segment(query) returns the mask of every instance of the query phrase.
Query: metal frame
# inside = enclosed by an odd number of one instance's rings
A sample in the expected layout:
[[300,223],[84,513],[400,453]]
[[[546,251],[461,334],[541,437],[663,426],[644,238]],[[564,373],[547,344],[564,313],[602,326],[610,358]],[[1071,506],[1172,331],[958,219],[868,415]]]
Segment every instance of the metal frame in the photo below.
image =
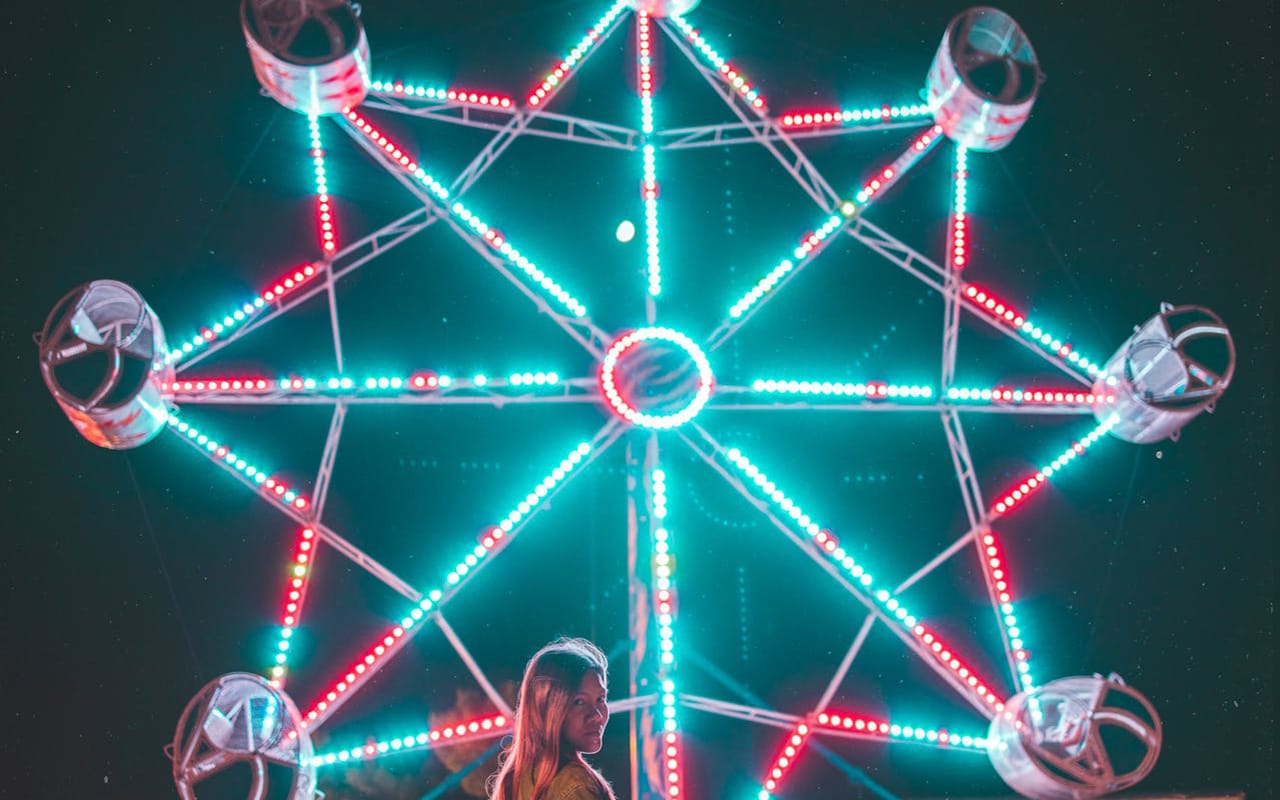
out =
[[[483,387],[463,381],[448,390],[380,392],[270,389],[264,392],[175,392],[178,404],[241,405],[333,404],[334,410],[316,478],[313,501],[307,513],[277,505],[293,522],[312,527],[323,542],[416,604],[424,595],[321,522],[348,407],[373,403],[424,405],[597,403],[606,409],[594,377],[577,377],[535,390],[495,378]],[[564,316],[524,283],[478,234],[455,221],[449,208],[419,185],[345,119],[338,119],[343,130],[423,205],[322,261],[323,278],[270,306],[234,332],[185,359],[176,369],[181,373],[324,291],[328,296],[335,361],[340,374],[345,368],[335,288],[338,280],[441,219],[485,261],[500,272],[598,362],[611,338],[590,320]],[[812,710],[799,715],[682,693],[679,706],[786,730],[826,709],[857,657],[872,627],[880,620],[986,720],[995,713],[856,584],[821,556],[778,514],[724,465],[725,448],[701,425],[693,421],[673,438],[719,475],[870,612]],[[649,137],[659,151],[755,143],[768,151],[825,214],[836,213],[843,200],[797,146],[797,140],[922,126],[922,121],[906,120],[822,129],[787,130],[775,119],[755,113],[717,71],[704,64],[676,27],[663,18],[657,22],[676,48],[716,91],[739,123],[659,130]],[[374,92],[362,108],[491,131],[494,135],[450,184],[451,202],[471,189],[519,136],[532,136],[624,150],[636,150],[644,143],[640,131],[546,111],[542,105],[499,109]],[[978,535],[990,524],[960,420],[961,413],[1092,414],[1091,408],[1074,403],[976,406],[939,399],[924,403],[803,399],[749,402],[739,397],[755,393],[746,386],[718,385],[710,408],[719,411],[795,410],[836,412],[933,413],[940,416],[971,529],[898,586],[900,591],[925,577],[974,542],[982,553]],[[654,695],[640,695],[640,677],[653,669],[645,597],[648,559],[643,551],[644,524],[652,515],[652,495],[646,477],[660,457],[657,436],[636,431],[627,437],[625,461],[631,486],[627,511],[631,652],[628,662],[629,698],[614,702],[615,711],[631,711],[632,795],[648,786],[639,766],[642,739],[653,735]],[[868,221],[860,208],[838,228],[942,295],[944,310],[941,386],[944,391],[953,384],[961,307],[963,284],[955,270],[941,266]],[[429,614],[497,709],[511,711],[440,611],[478,568],[447,592]],[[983,314],[974,313],[1085,386],[1090,381]],[[627,431],[623,423],[610,417],[595,437],[594,460]],[[706,341],[708,351],[721,346],[748,321],[763,302],[739,320],[725,320]],[[360,688],[357,684],[321,712],[310,728],[320,726]],[[824,241],[763,300],[770,300],[831,242]],[[1019,682],[1008,635],[996,602],[996,612],[1016,690]],[[620,15],[583,58],[583,62],[620,27],[629,14]],[[521,528],[541,512],[560,485],[519,524]],[[357,681],[361,685],[391,658],[389,653]],[[257,492],[255,483],[224,463],[223,468]],[[823,731],[839,738],[871,738],[856,733]],[[423,623],[403,635],[396,648],[427,626]]]

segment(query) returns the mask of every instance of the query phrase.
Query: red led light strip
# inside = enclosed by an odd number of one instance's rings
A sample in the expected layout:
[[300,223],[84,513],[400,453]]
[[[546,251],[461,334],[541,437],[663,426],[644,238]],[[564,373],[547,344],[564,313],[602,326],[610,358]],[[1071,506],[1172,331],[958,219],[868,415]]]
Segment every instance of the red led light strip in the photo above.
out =
[[917,137],[895,161],[878,172],[875,177],[871,178],[855,196],[855,201],[860,205],[866,205],[876,196],[882,193],[892,186],[917,162],[943,138],[941,126],[934,125],[926,132]]
[[312,563],[315,553],[315,532],[310,528],[303,528],[300,534],[293,563],[290,568],[290,573],[286,588],[281,625],[280,637],[278,641],[275,662],[270,671],[270,683],[278,690],[283,687],[288,669],[288,657],[292,637],[301,618],[303,604],[312,569]]
[[759,794],[763,800],[776,790],[783,777],[788,773],[802,751],[811,731],[810,726],[805,722],[800,722],[792,730],[769,768],[763,781],[763,791]]
[[1102,404],[1113,404],[1117,401],[1115,395],[1056,389],[1028,389],[1020,388],[1012,389],[998,386],[993,388],[951,387],[947,390],[947,399],[975,402],[1044,405],[1067,405],[1072,404],[1091,407]]

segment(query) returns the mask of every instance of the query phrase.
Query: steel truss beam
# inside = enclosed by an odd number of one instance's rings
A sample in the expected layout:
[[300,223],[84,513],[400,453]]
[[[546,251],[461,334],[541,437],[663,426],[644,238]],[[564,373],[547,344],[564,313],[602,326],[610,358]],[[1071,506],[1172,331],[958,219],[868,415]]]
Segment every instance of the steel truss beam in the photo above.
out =
[[675,150],[759,143],[763,140],[775,142],[834,137],[869,132],[922,127],[933,124],[933,120],[900,120],[834,128],[789,130],[781,127],[775,118],[765,120],[747,120],[737,123],[726,123],[659,130],[655,134],[660,150]]
[[514,119],[519,119],[520,134],[628,151],[637,149],[638,130],[580,117],[539,110],[535,112],[523,110],[481,109],[453,102],[429,100],[406,103],[395,97],[380,94],[370,96],[361,107],[434,121],[497,132],[505,131]]
[[926,645],[918,641],[895,620],[887,616],[881,607],[859,587],[854,584],[833,564],[817,552],[786,523],[774,513],[770,507],[743,484],[737,476],[729,472],[717,458],[725,449],[704,429],[695,422],[690,424],[710,451],[704,450],[699,444],[682,432],[678,432],[681,439],[693,452],[719,474],[749,503],[770,521],[806,555],[830,575],[872,614],[886,623],[886,627],[915,653],[949,685],[985,717],[990,719],[996,712],[975,695],[968,685],[939,662]]

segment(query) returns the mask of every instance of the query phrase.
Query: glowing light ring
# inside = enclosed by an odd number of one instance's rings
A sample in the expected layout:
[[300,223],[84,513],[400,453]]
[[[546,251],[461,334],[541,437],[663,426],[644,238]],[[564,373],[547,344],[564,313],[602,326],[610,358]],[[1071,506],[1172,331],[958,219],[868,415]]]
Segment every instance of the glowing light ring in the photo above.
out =
[[[645,327],[627,334],[615,341],[603,359],[600,372],[601,387],[610,406],[627,421],[641,427],[661,430],[675,428],[689,421],[701,411],[712,393],[713,377],[708,359],[698,345],[682,333],[663,327]],[[617,390],[614,373],[619,359],[629,349],[642,341],[666,341],[684,350],[692,360],[698,372],[698,386],[694,396],[682,410],[673,414],[653,415],[641,412],[625,400]]]
[[383,756],[424,750],[502,735],[510,731],[509,720],[502,714],[480,718],[468,722],[431,729],[425,731],[314,756],[311,761],[312,766],[319,767],[373,760]]
[[249,478],[260,487],[262,495],[275,503],[301,511],[309,506],[309,499],[257,466],[251,463],[225,445],[210,437],[175,415],[171,415],[167,421],[171,429],[181,434],[206,451],[211,460],[224,464]]

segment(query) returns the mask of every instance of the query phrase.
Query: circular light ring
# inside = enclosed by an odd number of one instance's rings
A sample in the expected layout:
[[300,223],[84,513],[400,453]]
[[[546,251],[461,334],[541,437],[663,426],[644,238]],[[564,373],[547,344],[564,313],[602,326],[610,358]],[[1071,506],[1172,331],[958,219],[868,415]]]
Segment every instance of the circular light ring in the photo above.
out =
[[[608,403],[622,418],[640,427],[663,430],[678,427],[696,416],[705,405],[710,396],[713,383],[713,376],[707,356],[689,337],[673,329],[662,327],[644,327],[623,335],[612,344],[601,363],[600,378],[601,389]],[[698,386],[691,401],[677,413],[658,415],[645,413],[635,408],[619,393],[615,380],[615,370],[624,353],[637,344],[646,341],[666,341],[685,351],[698,371]]]

